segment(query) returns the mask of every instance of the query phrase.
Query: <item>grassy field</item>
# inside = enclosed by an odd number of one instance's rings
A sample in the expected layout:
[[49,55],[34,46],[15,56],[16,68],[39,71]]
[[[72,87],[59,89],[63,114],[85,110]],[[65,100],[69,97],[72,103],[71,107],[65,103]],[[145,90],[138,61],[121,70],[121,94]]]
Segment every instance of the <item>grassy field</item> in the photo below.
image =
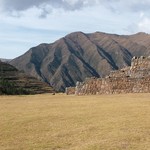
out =
[[45,94],[47,95],[25,96],[0,96],[0,150],[150,150],[150,94],[137,94],[94,96],[79,96],[51,95]]

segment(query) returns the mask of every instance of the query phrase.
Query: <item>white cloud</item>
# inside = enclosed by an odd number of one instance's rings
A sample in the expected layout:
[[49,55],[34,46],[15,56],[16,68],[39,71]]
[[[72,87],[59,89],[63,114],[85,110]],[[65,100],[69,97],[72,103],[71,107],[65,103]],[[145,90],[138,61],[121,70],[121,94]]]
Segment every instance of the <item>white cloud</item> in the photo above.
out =
[[143,32],[147,32],[150,33],[150,18],[146,17],[144,17],[138,24],[138,30]]
[[140,18],[142,18],[146,15],[145,14],[144,12],[140,12],[140,16],[139,14]]

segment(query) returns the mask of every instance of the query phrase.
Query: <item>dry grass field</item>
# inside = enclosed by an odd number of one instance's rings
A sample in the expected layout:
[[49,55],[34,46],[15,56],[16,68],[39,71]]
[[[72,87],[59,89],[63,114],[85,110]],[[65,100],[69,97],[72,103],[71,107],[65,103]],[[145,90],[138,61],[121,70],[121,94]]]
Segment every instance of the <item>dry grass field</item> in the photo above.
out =
[[0,150],[150,150],[150,94],[138,94],[116,95],[90,96],[79,96],[51,95],[45,94],[47,95],[23,96],[0,96]]

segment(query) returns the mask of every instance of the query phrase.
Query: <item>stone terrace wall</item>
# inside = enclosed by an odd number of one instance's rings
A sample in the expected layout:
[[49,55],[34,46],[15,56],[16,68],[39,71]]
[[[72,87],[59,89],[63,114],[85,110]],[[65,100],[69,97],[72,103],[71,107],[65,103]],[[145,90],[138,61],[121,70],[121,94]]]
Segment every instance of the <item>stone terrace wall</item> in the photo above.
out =
[[145,70],[150,69],[150,55],[149,57],[145,57],[141,56],[142,57],[137,58],[139,57],[133,57],[132,60],[131,65],[131,69],[134,70],[140,69],[140,70],[144,69]]
[[77,82],[76,86],[77,87],[68,89],[68,94],[84,95],[109,94],[129,93],[150,93],[150,57],[146,58],[142,57],[138,58],[134,57],[132,60],[131,67],[127,67],[122,69],[118,71],[114,71],[110,73],[110,75],[105,78],[88,78],[83,82]]
[[135,78],[131,78],[125,77],[127,78],[113,78],[95,79],[89,79],[89,81],[87,82],[82,83],[82,86],[76,86],[75,94],[78,95],[91,95],[108,94],[112,94],[129,93],[149,93],[150,91],[150,78],[141,78],[139,79]]
[[74,95],[75,93],[75,87],[67,87],[65,93],[68,95]]
[[146,77],[150,76],[150,56],[148,57],[144,58],[146,57],[141,57],[139,58],[133,57],[130,69],[131,70],[130,74],[131,72],[130,76],[134,78],[137,78]]

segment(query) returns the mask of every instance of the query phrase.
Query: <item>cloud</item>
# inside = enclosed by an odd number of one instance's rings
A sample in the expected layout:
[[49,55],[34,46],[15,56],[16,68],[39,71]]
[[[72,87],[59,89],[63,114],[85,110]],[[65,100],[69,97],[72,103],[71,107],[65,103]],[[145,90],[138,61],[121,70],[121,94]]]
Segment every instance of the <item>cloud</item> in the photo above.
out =
[[[124,1],[120,0],[23,0],[25,1],[17,0],[0,0],[0,10],[7,12],[6,16],[1,17],[4,21],[10,22],[12,19],[11,23],[18,24],[21,26],[34,26],[36,27],[41,26],[44,28],[56,29],[56,26],[58,29],[63,28],[71,28],[75,30],[79,28],[80,30],[80,26],[85,26],[90,23],[88,18],[92,18],[89,20],[94,20],[91,25],[89,25],[88,29],[92,27],[95,28],[99,26],[101,31],[101,26],[103,26],[104,22],[108,22],[106,26],[111,25],[115,22],[119,26],[123,26],[124,30],[128,32],[136,32],[141,29],[149,32],[148,22],[148,18],[150,18],[150,10],[148,9],[150,6],[150,0],[128,0]],[[10,17],[20,17],[20,19],[15,20]],[[43,17],[42,21],[38,19]],[[62,27],[61,25],[65,25]],[[79,27],[78,25],[79,22]]]
[[107,9],[108,9],[114,13],[121,13],[130,12],[135,13],[143,11],[148,11],[149,14],[150,2],[149,0],[128,0],[124,1],[120,0],[22,0],[0,0],[0,10],[4,11],[2,12],[7,12],[9,15],[15,12],[16,15],[11,15],[13,16],[17,16],[17,13],[19,13],[35,7],[41,10],[41,14],[40,17],[43,18],[45,17],[52,12],[53,9],[62,9],[66,11],[71,11],[80,10],[86,7],[98,6],[99,5],[103,6]]
[[95,4],[101,0],[27,0],[23,1],[19,0],[1,0],[0,4],[1,4],[2,9],[5,11],[23,11],[33,7],[38,7],[40,8],[44,6],[49,5],[55,8],[62,8],[66,10],[75,10],[80,9],[86,6],[88,6],[92,4]]
[[41,0],[43,1],[39,0],[24,0],[26,1],[15,0],[11,1],[13,0],[0,0],[2,1],[1,3],[1,7],[2,7],[4,11],[22,11],[28,9],[32,7],[36,7],[34,6],[38,7],[43,4],[49,2],[49,0]]
[[150,5],[150,1],[148,0],[141,0],[143,1],[139,0],[134,0],[131,2],[131,6],[130,7],[132,11],[136,12],[145,11],[149,11]]
[[146,17],[145,17],[138,23],[137,27],[138,25],[138,30],[141,31],[145,32],[146,30],[149,34],[150,32],[150,18]]
[[[119,11],[119,9],[123,11],[124,10],[130,9],[132,11],[136,11],[149,10],[150,5],[150,1],[148,0],[128,0],[124,1],[120,0],[23,0],[25,1],[17,0],[0,0],[0,7],[5,11],[23,11],[33,7],[40,7],[40,8],[46,5],[52,6],[54,8],[62,8],[66,10],[77,10],[86,7],[97,5],[105,5],[106,7],[111,9],[115,11],[118,9]],[[124,9],[121,8],[125,7],[124,8]]]
[[133,34],[139,32],[143,32],[150,33],[150,17],[147,15],[146,15],[143,11],[139,13],[139,17],[137,14],[137,20],[136,21],[132,21],[131,24],[129,24],[125,30],[130,33]]
[[6,14],[8,16],[14,17],[18,17],[22,16],[23,13],[21,12],[25,12],[33,8],[35,8],[40,9],[38,10],[42,12],[41,13],[38,17],[42,18],[46,18],[47,16],[48,15],[54,11],[52,10],[59,10],[61,9],[65,11],[71,11],[80,10],[83,8],[96,5],[96,4],[100,4],[101,0],[27,0],[23,1],[19,0],[0,0],[0,12],[2,12]]
[[[0,49],[6,52],[6,57],[9,53],[10,49],[16,52],[9,57],[17,55],[18,56],[17,50],[22,49],[25,52],[29,48],[35,45],[43,42],[50,43],[62,37],[71,32],[82,31],[88,33],[99,31],[110,33],[123,34],[129,34],[139,32],[146,32],[150,33],[150,0],[100,0],[0,0],[0,34],[2,38],[0,38]],[[0,54],[5,53],[1,51]]]

